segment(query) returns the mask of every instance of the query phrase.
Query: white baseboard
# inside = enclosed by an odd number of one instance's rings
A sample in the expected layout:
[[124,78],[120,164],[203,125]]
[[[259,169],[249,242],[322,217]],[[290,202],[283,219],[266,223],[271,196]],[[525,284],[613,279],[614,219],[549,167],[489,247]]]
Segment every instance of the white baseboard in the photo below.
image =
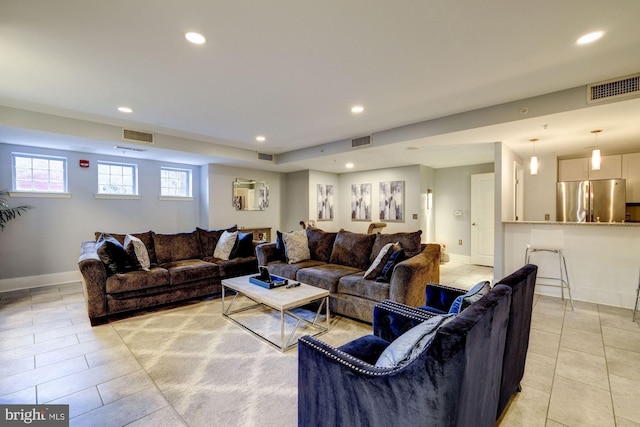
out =
[[445,256],[446,261],[460,263],[467,264],[471,264],[471,257],[466,255],[450,254],[446,253]]
[[0,292],[10,291],[47,286],[64,284],[81,281],[82,277],[80,271],[67,271],[69,272],[54,273],[34,276],[30,276],[4,279],[0,279]]

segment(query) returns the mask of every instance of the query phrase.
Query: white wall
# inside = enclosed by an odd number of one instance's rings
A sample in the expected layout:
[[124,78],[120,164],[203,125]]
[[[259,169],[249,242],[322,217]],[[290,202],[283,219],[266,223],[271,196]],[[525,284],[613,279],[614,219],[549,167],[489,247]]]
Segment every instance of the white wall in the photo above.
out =
[[549,221],[556,221],[556,193],[557,171],[557,157],[554,155],[547,156],[538,156],[539,160],[539,169],[537,175],[530,175],[528,168],[528,159],[523,160],[526,167],[524,179],[524,220],[529,221],[545,221],[545,214],[549,214]]
[[[205,225],[209,228],[218,228],[230,226],[236,224],[240,227],[271,227],[271,238],[275,242],[275,231],[281,229],[286,203],[284,196],[286,187],[286,178],[285,174],[274,172],[234,167],[224,165],[210,164],[207,166],[208,172],[208,193],[209,207]],[[269,187],[269,207],[264,211],[247,211],[237,210],[232,206],[233,183],[237,178],[260,180],[266,181]]]
[[[435,238],[437,242],[446,244],[446,254],[465,257],[470,257],[471,217],[471,175],[476,174],[494,172],[494,164],[476,165],[438,169],[435,171],[436,183],[434,193],[435,217],[436,230]],[[454,212],[458,210],[462,212],[462,216],[455,216]],[[459,240],[462,240],[462,245],[459,245]],[[465,259],[457,257],[461,261]]]
[[[20,287],[22,282],[29,286],[36,284],[37,280],[17,281],[11,279],[52,275],[59,279],[43,279],[45,284],[49,280],[66,280],[61,277],[80,277],[77,267],[80,245],[83,240],[93,239],[95,231],[104,231],[117,233],[153,231],[166,233],[192,230],[200,224],[200,198],[198,190],[200,183],[200,167],[194,166],[117,157],[19,146],[0,143],[0,188],[10,190],[12,186],[11,152],[17,152],[61,156],[67,158],[69,198],[11,197],[8,202],[12,206],[28,204],[34,206],[28,213],[8,223],[4,231],[0,233],[0,291]],[[122,200],[96,199],[97,185],[97,169],[96,164],[98,160],[134,163],[138,164],[140,200]],[[160,166],[172,166],[193,170],[194,201],[160,201]],[[79,159],[89,159],[92,165],[86,169],[79,167]]]

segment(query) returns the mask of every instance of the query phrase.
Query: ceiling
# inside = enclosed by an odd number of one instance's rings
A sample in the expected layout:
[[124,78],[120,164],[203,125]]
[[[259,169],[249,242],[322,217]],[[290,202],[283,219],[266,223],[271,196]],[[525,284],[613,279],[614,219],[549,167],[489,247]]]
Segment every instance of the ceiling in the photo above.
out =
[[[145,130],[164,136],[164,142],[137,154],[113,149],[123,141],[102,138],[91,132],[69,133],[26,120],[24,125],[0,121],[0,142],[168,160],[192,164],[221,163],[287,172],[306,169],[343,173],[346,161],[355,163],[354,171],[419,163],[438,168],[494,161],[494,142],[503,142],[524,158],[532,152],[531,138],[538,138],[537,153],[586,157],[594,143],[590,130],[602,127],[599,144],[604,154],[640,150],[640,98],[577,109],[567,108],[560,101],[534,112],[506,114],[503,119],[483,120],[491,106],[504,105],[519,111],[533,98],[640,72],[640,25],[640,3],[636,0],[545,0],[521,3],[507,0],[393,1],[360,0],[308,2],[303,1],[121,0],[90,2],[83,0],[0,0],[0,106],[72,119],[77,122]],[[373,134],[373,147],[355,150],[344,148],[350,138]],[[579,36],[597,29],[607,32],[601,40],[584,47],[574,43]],[[199,46],[188,43],[183,36],[188,30],[202,33],[208,42]],[[254,160],[256,151],[277,155],[274,165]],[[364,106],[364,112],[356,115],[349,111],[356,104]],[[118,106],[132,107],[130,115],[118,112]],[[414,123],[422,124],[423,133],[410,131]],[[257,135],[265,135],[266,142],[256,142]]]

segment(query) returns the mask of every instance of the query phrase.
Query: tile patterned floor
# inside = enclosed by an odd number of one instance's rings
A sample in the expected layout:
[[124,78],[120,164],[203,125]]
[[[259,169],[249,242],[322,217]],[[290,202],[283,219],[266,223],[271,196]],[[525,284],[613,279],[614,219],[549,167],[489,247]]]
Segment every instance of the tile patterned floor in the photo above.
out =
[[[0,403],[70,403],[71,426],[183,426],[188,425],[155,384],[112,325],[91,328],[87,318],[81,283],[0,293]],[[530,344],[522,392],[515,395],[497,426],[640,426],[640,325],[631,322],[631,310],[577,302],[573,312],[558,298],[535,296]],[[479,280],[491,280],[491,268],[449,262],[441,266],[441,283],[468,289]]]

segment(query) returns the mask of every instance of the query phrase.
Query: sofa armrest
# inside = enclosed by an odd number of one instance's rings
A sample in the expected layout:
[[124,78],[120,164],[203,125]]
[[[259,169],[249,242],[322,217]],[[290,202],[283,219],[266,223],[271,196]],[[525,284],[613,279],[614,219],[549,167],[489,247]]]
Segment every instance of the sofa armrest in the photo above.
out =
[[426,301],[425,305],[433,309],[439,310],[444,313],[448,312],[455,299],[460,295],[464,295],[467,291],[465,290],[451,287],[434,283],[428,283],[426,287],[425,296]]
[[390,342],[394,341],[398,337],[418,324],[433,317],[435,314],[389,300],[385,300],[374,307],[373,318],[373,334],[378,337]]
[[440,274],[439,270],[440,264],[440,244],[427,244],[424,250],[417,255],[399,263],[395,267],[390,280],[390,294],[389,299],[407,305],[415,307],[425,305],[425,288],[427,283],[438,283]]
[[258,265],[263,266],[267,265],[271,262],[279,260],[279,255],[276,246],[276,242],[270,242],[268,243],[261,243],[255,247],[256,254],[258,261]]
[[83,278],[84,289],[87,305],[88,315],[92,325],[102,323],[107,314],[106,291],[106,286],[107,274],[105,266],[99,257],[95,248],[96,242],[92,240],[82,242],[78,266]]

